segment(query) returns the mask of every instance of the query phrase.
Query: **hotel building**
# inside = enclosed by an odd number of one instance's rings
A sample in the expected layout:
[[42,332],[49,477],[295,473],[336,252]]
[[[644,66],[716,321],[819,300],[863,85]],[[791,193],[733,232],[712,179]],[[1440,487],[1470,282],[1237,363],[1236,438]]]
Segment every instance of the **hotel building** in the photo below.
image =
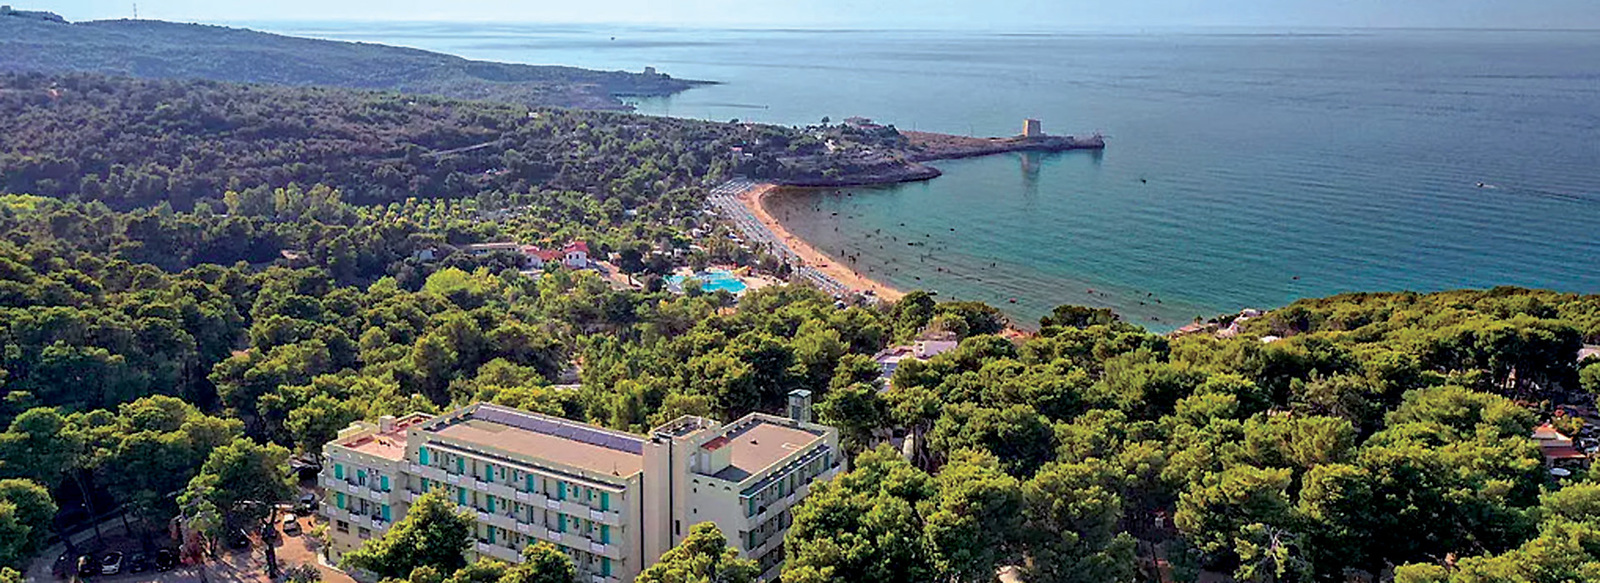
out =
[[353,424],[323,449],[327,460],[321,478],[325,493],[320,512],[328,519],[333,561],[387,530],[423,492],[441,489],[463,510],[476,517],[475,542],[468,557],[519,561],[521,549],[541,541],[552,543],[572,557],[581,580],[596,583],[628,582],[684,538],[695,523],[714,522],[744,557],[758,560],[765,581],[775,581],[783,558],[782,538],[791,522],[790,509],[806,496],[813,482],[831,479],[843,468],[836,430],[810,422],[810,392],[796,391],[790,395],[788,418],[755,413],[728,424],[697,417],[682,417],[641,436],[490,404],[476,404],[438,416],[416,414]]

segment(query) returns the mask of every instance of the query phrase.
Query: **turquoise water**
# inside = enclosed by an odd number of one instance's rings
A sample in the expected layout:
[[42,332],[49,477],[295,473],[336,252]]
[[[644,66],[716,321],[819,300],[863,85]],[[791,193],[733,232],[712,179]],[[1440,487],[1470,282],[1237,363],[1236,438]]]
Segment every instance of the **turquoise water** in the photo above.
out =
[[1107,306],[1155,329],[1169,328],[1189,318],[1354,290],[1429,290],[1509,284],[1600,293],[1600,80],[1600,32],[1344,31],[1280,32],[1201,30],[1016,34],[897,31],[767,31],[433,24],[267,25],[288,32],[410,45],[486,59],[636,70],[652,65],[675,76],[718,80],[726,83],[638,104],[644,113],[796,124],[861,115],[913,129],[992,135],[1016,133],[1023,117],[1040,117],[1051,133],[1105,132],[1110,146],[1104,154],[1014,155],[940,163],[947,175],[932,182],[776,201],[774,210],[794,231],[827,252],[857,256],[856,268],[899,287],[937,289],[942,296],[985,300],[1030,321],[1060,302]]
[[[727,270],[710,269],[694,274],[693,280],[700,282],[702,291],[706,292],[725,291],[735,294],[742,294],[747,288],[744,282]],[[669,284],[675,287],[681,286],[686,278],[680,275],[674,275],[666,278]]]

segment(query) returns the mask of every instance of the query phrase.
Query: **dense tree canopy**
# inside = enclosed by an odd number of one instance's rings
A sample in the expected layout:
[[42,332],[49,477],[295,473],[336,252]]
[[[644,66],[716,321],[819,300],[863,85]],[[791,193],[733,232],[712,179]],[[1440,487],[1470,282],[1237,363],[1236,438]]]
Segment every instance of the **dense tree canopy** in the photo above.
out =
[[[579,237],[641,280],[708,260],[760,266],[760,249],[740,249],[701,211],[706,186],[735,171],[757,170],[791,147],[792,130],[331,91],[80,77],[0,79],[0,102],[17,114],[0,122],[0,180],[37,195],[0,194],[0,478],[35,481],[63,508],[111,500],[153,525],[178,512],[253,512],[288,496],[279,467],[292,452],[314,455],[348,422],[490,401],[637,433],[684,414],[732,419],[753,411],[781,412],[790,390],[811,390],[819,419],[839,427],[853,470],[819,485],[794,509],[783,575],[791,583],[985,581],[1012,565],[1033,581],[1133,581],[1162,555],[1185,580],[1203,568],[1249,581],[1342,581],[1349,573],[1397,571],[1409,583],[1583,580],[1594,573],[1591,475],[1552,476],[1529,433],[1548,419],[1575,433],[1583,424],[1556,406],[1593,403],[1600,363],[1576,361],[1583,345],[1600,343],[1600,297],[1518,289],[1349,295],[1307,300],[1231,323],[1237,335],[1156,336],[1101,309],[1062,306],[1034,334],[1015,332],[994,308],[913,293],[893,305],[848,305],[806,285],[679,295],[568,270],[525,271],[513,255],[464,253],[467,243],[507,240],[553,245]],[[426,496],[383,537],[347,556],[350,564],[398,581],[548,581],[568,573],[548,551],[529,550],[533,568],[464,563],[470,523],[448,500]],[[666,581],[738,578],[745,570],[717,537],[699,531],[656,576]],[[905,360],[885,384],[871,355],[894,343],[933,336],[958,338],[960,347],[926,361]],[[31,541],[16,516],[44,507],[12,501],[0,505],[6,541]],[[757,154],[736,169],[727,150],[743,143]],[[556,385],[567,370],[579,371],[579,385]]]

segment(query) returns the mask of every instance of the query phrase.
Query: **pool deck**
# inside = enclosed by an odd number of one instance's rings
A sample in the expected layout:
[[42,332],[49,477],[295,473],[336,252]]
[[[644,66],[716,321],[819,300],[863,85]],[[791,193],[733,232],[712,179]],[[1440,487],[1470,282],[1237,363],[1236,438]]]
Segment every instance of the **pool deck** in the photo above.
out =
[[[734,273],[735,267],[714,266],[698,274],[686,268],[680,268],[667,278],[669,290],[682,294],[682,283],[690,279],[702,281],[704,291],[712,292],[725,289],[736,295],[740,295],[751,290],[763,288],[773,284],[768,278],[757,276],[741,276]],[[743,288],[738,290],[727,289],[723,286],[729,282],[737,282]],[[712,274],[712,278],[703,277],[708,273]]]

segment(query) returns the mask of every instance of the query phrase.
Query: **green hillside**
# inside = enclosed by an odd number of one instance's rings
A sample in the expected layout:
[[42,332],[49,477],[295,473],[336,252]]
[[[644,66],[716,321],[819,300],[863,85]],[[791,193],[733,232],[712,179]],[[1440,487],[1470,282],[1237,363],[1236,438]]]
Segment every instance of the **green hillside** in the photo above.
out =
[[314,85],[383,90],[535,105],[597,109],[626,109],[618,95],[668,95],[692,87],[696,82],[674,79],[666,75],[594,71],[570,67],[521,65],[478,61],[427,51],[382,45],[290,37],[239,28],[145,20],[118,20],[72,23],[49,20],[38,13],[12,12],[0,17],[0,71],[53,73],[94,72],[149,78],[195,79],[289,85]]

